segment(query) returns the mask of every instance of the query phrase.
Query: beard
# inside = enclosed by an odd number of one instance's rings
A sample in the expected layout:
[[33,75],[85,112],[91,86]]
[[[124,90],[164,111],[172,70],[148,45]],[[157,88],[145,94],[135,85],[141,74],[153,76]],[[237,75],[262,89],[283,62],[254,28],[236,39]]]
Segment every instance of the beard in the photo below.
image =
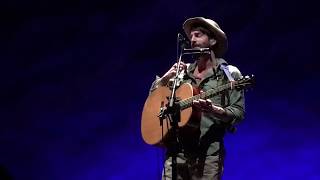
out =
[[194,43],[196,44],[191,44],[191,47],[194,49],[206,48],[210,48],[210,45],[198,44]]

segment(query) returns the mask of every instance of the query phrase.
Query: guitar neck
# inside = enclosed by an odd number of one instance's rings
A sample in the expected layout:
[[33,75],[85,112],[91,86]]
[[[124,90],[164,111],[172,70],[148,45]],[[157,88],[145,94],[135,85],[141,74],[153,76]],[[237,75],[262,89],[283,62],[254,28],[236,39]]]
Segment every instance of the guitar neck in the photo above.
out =
[[[231,89],[231,83],[228,83],[209,90],[205,92],[199,94],[186,99],[180,100],[179,103],[181,110],[191,107],[194,100],[205,99],[211,98],[216,95],[226,90]],[[232,86],[236,86],[234,83]]]

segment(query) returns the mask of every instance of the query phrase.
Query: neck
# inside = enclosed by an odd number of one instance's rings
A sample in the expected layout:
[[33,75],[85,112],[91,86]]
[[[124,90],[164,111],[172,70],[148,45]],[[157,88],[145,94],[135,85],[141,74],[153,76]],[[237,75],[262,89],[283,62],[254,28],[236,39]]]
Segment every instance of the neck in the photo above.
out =
[[204,70],[211,68],[215,68],[216,70],[217,64],[217,60],[214,55],[213,53],[211,56],[209,55],[199,57],[197,60],[198,71],[201,72]]

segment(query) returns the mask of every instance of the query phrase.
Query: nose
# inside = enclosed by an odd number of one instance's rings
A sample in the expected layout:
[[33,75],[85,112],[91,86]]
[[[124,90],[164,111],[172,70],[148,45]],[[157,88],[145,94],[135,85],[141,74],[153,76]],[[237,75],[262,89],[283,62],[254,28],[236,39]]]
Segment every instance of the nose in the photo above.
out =
[[190,41],[193,42],[195,41],[195,36],[191,35]]
[[194,47],[196,43],[196,37],[192,35],[190,38],[191,47]]
[[191,45],[194,45],[196,43],[196,39],[195,36],[192,35],[190,38]]

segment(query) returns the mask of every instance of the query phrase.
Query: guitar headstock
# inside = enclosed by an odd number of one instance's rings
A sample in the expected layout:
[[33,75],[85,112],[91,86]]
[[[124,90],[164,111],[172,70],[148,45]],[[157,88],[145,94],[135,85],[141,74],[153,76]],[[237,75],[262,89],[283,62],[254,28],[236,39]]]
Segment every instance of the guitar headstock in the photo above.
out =
[[255,83],[255,76],[253,75],[247,75],[245,76],[244,76],[240,79],[236,81],[236,86],[235,84],[236,89],[248,89],[248,88],[253,86]]

